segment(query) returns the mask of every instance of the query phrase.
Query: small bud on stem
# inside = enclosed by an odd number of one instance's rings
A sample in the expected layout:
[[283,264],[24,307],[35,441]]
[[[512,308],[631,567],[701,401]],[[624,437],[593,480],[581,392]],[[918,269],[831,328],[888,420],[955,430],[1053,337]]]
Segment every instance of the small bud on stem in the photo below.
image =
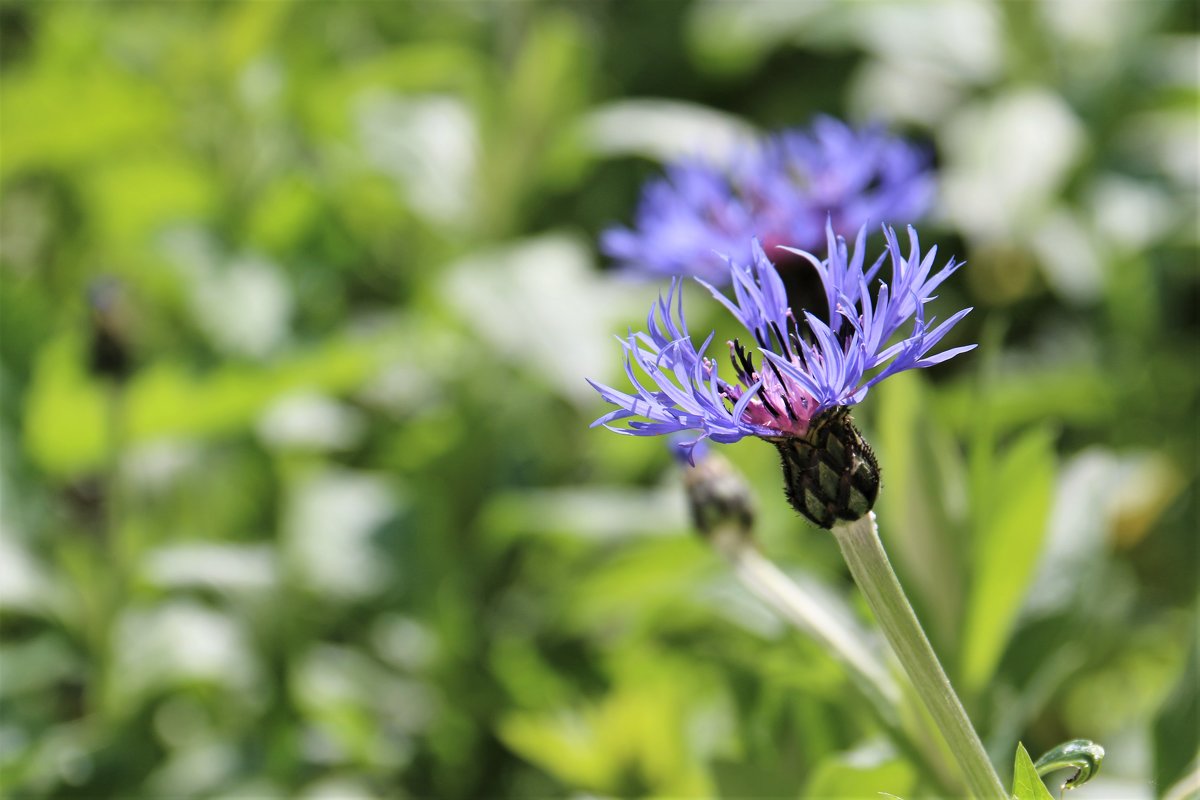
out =
[[88,302],[90,313],[89,368],[94,375],[120,385],[129,378],[133,370],[133,361],[128,342],[128,311],[121,284],[111,279],[96,280],[88,289]]
[[731,527],[749,536],[754,524],[754,512],[752,495],[744,480],[727,460],[718,455],[710,453],[697,461],[696,466],[684,470],[684,478],[690,512],[695,528],[705,536],[711,536],[721,528]]

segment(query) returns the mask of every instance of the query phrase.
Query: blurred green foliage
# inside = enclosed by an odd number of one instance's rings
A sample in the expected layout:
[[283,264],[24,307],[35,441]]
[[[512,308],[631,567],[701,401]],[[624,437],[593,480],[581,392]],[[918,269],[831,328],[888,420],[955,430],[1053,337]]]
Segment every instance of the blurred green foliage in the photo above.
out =
[[[1200,275],[1197,262],[1197,18],[1192,4],[1164,0],[897,2],[426,3],[0,3],[0,784],[6,797],[508,797],[608,795],[843,797],[926,795],[931,779],[890,746],[834,661],[755,603],[687,529],[678,477],[664,447],[586,429],[603,408],[582,378],[617,379],[620,354],[610,336],[638,323],[655,289],[609,276],[592,243],[604,225],[629,219],[640,183],[664,158],[756,129],[805,124],[815,112],[886,121],[934,147],[942,176],[940,207],[922,235],[969,262],[943,302],[977,306],[965,325],[981,349],[940,369],[883,383],[857,413],[883,464],[882,533],[944,663],[1003,771],[1020,739],[1036,754],[1072,737],[1095,739],[1109,750],[1103,773],[1073,796],[1154,797],[1193,769],[1197,748],[1197,448]],[[758,489],[763,546],[773,558],[865,617],[832,541],[786,509],[772,449],[752,441],[726,450]],[[119,280],[124,298],[108,320],[133,353],[134,374],[118,383],[90,371],[88,289],[102,275]]]

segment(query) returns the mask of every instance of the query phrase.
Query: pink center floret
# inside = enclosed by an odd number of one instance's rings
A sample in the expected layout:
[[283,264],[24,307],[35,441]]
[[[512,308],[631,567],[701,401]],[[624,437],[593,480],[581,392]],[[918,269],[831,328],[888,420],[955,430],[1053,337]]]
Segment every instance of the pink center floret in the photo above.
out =
[[[750,374],[751,383],[762,380],[762,384],[748,404],[743,414],[744,421],[776,431],[783,435],[801,437],[806,435],[817,406],[816,400],[797,383],[785,375],[779,375],[770,366],[766,366],[765,375],[758,371]],[[745,387],[730,385],[727,394],[735,404],[744,395]]]

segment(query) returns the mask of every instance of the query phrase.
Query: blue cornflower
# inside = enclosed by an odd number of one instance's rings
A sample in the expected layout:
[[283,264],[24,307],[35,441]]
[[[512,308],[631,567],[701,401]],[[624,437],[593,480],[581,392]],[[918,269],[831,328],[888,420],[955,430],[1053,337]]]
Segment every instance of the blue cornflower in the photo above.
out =
[[[893,228],[884,226],[885,252],[864,270],[866,227],[859,229],[852,253],[827,221],[827,257],[824,261],[803,250],[784,248],[812,264],[823,283],[826,307],[793,314],[780,276],[757,241],[751,242],[752,263],[726,262],[733,291],[732,300],[704,279],[696,279],[745,326],[754,343],[748,349],[737,338],[728,343],[734,381],[721,378],[717,361],[708,355],[713,332],[697,347],[684,319],[680,277],[673,278],[668,293],[651,307],[645,332],[630,333],[622,342],[626,357],[625,369],[633,394],[589,381],[605,400],[619,407],[593,422],[622,434],[645,436],[691,431],[697,435],[685,448],[706,439],[727,444],[752,435],[776,444],[783,456],[790,499],[807,516],[827,528],[834,517],[847,518],[834,506],[817,514],[801,489],[819,477],[814,459],[873,473],[873,484],[864,483],[861,493],[870,503],[858,514],[859,502],[850,507],[859,517],[869,509],[878,487],[878,468],[869,449],[848,420],[847,408],[861,402],[873,385],[900,371],[931,366],[974,348],[975,344],[929,353],[971,309],[963,309],[935,327],[933,318],[926,321],[924,307],[937,287],[961,265],[953,259],[933,273],[936,247],[922,255],[916,231],[909,226],[909,253],[905,257]],[[890,264],[891,284],[880,281],[873,295],[871,288],[886,261]],[[826,458],[830,436],[841,442],[832,460]],[[837,485],[828,484],[825,494],[838,494]],[[890,342],[910,322],[899,341]],[[638,379],[634,366],[646,377]]]
[[933,178],[927,155],[914,145],[888,134],[879,126],[856,129],[830,117],[818,117],[809,130],[786,130],[740,153],[727,170],[691,159],[668,165],[665,177],[648,182],[640,199],[633,228],[613,227],[601,234],[601,249],[627,271],[652,277],[695,276],[721,286],[729,280],[729,271],[719,253],[744,263],[752,259],[749,242],[756,237],[767,249],[785,243],[808,251],[822,246],[824,222],[831,219],[836,232],[851,232],[870,222],[913,222],[926,212],[933,197]]

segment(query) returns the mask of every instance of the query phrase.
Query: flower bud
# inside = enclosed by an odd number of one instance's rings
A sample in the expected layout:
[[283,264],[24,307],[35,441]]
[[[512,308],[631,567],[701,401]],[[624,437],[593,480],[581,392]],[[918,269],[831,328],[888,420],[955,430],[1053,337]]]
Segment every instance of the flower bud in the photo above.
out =
[[119,383],[124,382],[133,372],[133,362],[128,340],[128,309],[121,284],[111,279],[102,279],[94,282],[88,289],[88,301],[90,315],[89,368],[94,375]]
[[740,536],[748,536],[753,528],[754,518],[753,498],[749,488],[739,473],[724,457],[706,451],[703,456],[697,459],[695,466],[685,469],[684,480],[690,511],[694,526],[702,535],[711,536],[723,529],[730,529]]

